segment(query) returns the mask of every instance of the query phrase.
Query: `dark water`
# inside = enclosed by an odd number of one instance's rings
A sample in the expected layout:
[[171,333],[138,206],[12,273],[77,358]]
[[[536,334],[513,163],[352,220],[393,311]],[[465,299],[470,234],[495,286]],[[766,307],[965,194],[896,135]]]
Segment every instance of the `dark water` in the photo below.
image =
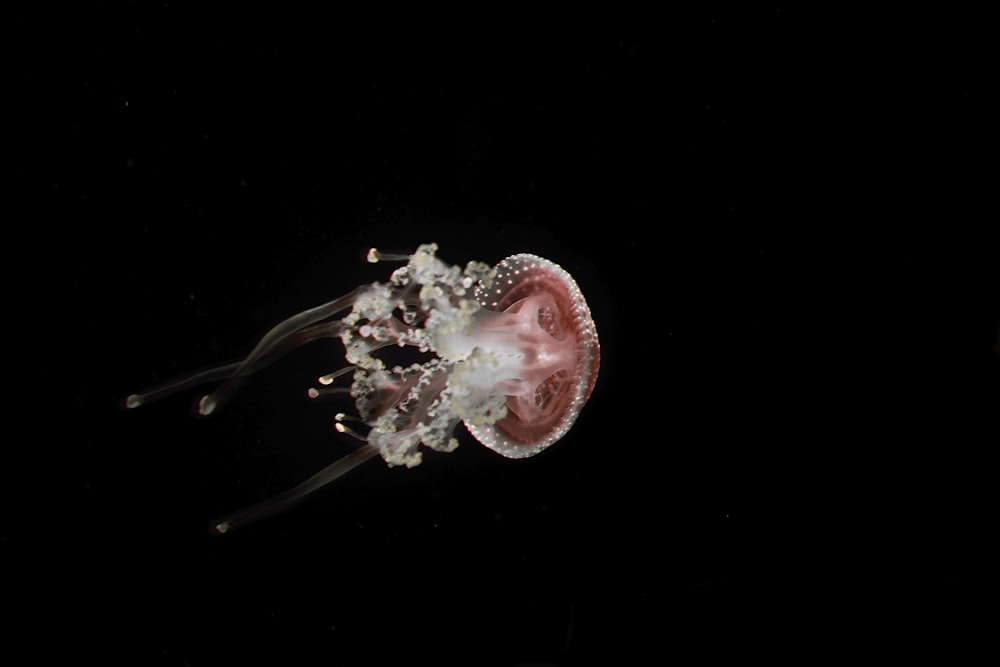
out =
[[[13,598],[26,629],[48,637],[34,649],[131,664],[556,664],[665,664],[674,660],[760,655],[808,661],[875,641],[880,650],[951,651],[974,644],[986,627],[978,613],[986,516],[985,456],[997,443],[997,252],[986,241],[992,219],[976,158],[984,114],[974,38],[940,58],[909,44],[892,20],[857,21],[845,33],[822,19],[773,8],[675,17],[643,35],[605,30],[496,36],[467,31],[435,37],[320,25],[311,17],[204,15],[190,8],[73,9],[49,64],[25,58],[21,76],[37,103],[19,172],[34,205],[23,222],[39,260],[8,287],[24,299],[45,353],[32,359],[48,398],[10,447],[2,548],[10,575],[28,580],[31,593]],[[195,392],[127,412],[120,400],[156,381],[240,358],[275,322],[388,274],[362,261],[369,246],[405,253],[430,240],[454,264],[534,252],[566,267],[587,297],[603,344],[600,380],[578,422],[562,441],[532,460],[506,461],[461,433],[459,449],[408,471],[370,462],[296,510],[221,537],[209,535],[209,520],[279,492],[351,450],[355,443],[332,430],[333,415],[350,404],[307,401],[305,388],[343,363],[339,343],[314,343],[258,374],[215,416],[194,417]]]

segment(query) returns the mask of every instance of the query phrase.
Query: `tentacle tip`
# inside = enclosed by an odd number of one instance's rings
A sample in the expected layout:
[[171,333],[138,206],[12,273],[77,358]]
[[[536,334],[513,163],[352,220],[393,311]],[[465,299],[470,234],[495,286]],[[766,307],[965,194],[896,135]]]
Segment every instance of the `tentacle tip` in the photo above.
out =
[[208,416],[217,408],[217,401],[211,394],[207,394],[200,399],[198,405],[198,413],[203,416]]
[[307,391],[307,397],[311,399],[313,399],[317,398],[320,394],[320,392],[315,388],[309,388]]
[[143,404],[141,396],[137,394],[133,394],[128,396],[125,400],[125,404],[126,408],[131,409],[137,408]]
[[218,534],[224,534],[228,532],[231,527],[229,521],[223,521],[213,526],[213,530]]

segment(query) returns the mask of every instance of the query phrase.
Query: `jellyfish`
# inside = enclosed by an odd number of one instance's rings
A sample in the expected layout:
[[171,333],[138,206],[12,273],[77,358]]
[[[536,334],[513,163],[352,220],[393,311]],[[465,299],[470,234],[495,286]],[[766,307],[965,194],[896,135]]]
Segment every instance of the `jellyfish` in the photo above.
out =
[[[463,269],[438,259],[436,243],[420,245],[412,255],[384,254],[373,248],[368,253],[368,262],[406,262],[393,271],[388,282],[363,285],[341,297],[288,318],[267,332],[245,359],[126,397],[125,406],[130,410],[203,383],[220,382],[215,389],[198,400],[198,413],[208,416],[224,403],[243,379],[300,345],[323,338],[339,338],[345,350],[346,366],[319,377],[306,396],[350,395],[357,414],[336,413],[334,429],[365,444],[285,492],[213,523],[213,530],[220,534],[290,507],[378,454],[390,466],[414,467],[422,462],[422,447],[449,453],[459,445],[454,433],[460,421],[476,440],[506,458],[531,458],[566,435],[593,391],[600,364],[599,340],[590,310],[576,282],[561,266],[533,254],[516,254],[493,266],[472,260]],[[388,366],[380,351],[394,346],[418,351],[412,364]]]

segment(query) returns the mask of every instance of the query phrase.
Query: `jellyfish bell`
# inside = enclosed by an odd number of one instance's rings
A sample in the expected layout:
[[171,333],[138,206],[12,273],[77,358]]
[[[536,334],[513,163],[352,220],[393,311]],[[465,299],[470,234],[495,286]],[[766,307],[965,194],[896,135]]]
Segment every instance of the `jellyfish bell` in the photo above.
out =
[[[378,454],[388,465],[420,465],[423,447],[449,453],[459,445],[454,433],[460,421],[480,443],[508,458],[532,457],[562,438],[575,421],[594,388],[600,363],[599,338],[585,298],[569,273],[551,261],[529,254],[512,255],[493,267],[473,260],[463,268],[446,264],[436,256],[436,244],[424,244],[411,255],[386,255],[372,248],[367,261],[405,261],[386,282],[363,285],[344,296],[291,317],[270,330],[245,359],[125,398],[125,407],[134,408],[201,383],[222,380],[217,389],[198,400],[200,414],[212,414],[244,378],[299,345],[322,338],[340,338],[348,366],[322,376],[306,394],[311,398],[332,394],[352,396],[358,416],[337,413],[335,429],[366,444],[286,492],[213,524],[218,533],[284,509]],[[389,367],[379,352],[393,346],[419,350],[421,361]],[[350,386],[334,386],[338,378],[351,376]],[[356,430],[344,422],[362,424]]]
[[513,379],[502,382],[508,415],[492,423],[465,423],[466,428],[479,442],[507,457],[522,458],[533,456],[560,439],[570,428],[593,391],[600,360],[597,332],[587,304],[578,286],[569,273],[553,262],[531,254],[519,254],[504,259],[495,267],[496,275],[491,285],[477,284],[475,294],[482,309],[483,331],[499,326],[514,340],[498,344],[506,350],[511,362],[506,369]]

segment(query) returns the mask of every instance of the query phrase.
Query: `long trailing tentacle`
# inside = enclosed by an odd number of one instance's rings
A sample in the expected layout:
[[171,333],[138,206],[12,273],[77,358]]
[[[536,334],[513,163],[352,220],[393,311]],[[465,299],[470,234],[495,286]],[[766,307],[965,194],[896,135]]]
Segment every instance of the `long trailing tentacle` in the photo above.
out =
[[285,320],[274,327],[264,336],[242,363],[215,392],[207,394],[200,399],[198,409],[200,414],[205,415],[211,414],[220,402],[224,401],[237,385],[239,381],[256,362],[287,337],[300,331],[305,327],[320,321],[352,306],[356,298],[366,287],[359,287],[346,295],[324,304],[306,310]]
[[212,524],[212,530],[219,534],[223,534],[248,523],[285,511],[315,492],[326,486],[364,462],[376,456],[380,452],[376,446],[366,444],[350,454],[334,462],[294,487],[260,503],[232,514]]
[[135,408],[205,383],[220,380],[225,380],[216,391],[202,397],[199,402],[199,413],[203,415],[211,414],[221,401],[235,389],[240,379],[259,370],[298,346],[320,338],[338,336],[341,329],[340,321],[327,322],[314,326],[310,326],[352,306],[355,298],[364,287],[360,287],[337,299],[302,312],[283,321],[268,332],[245,359],[197,373],[189,377],[174,381],[127,397],[125,403],[127,408]]

